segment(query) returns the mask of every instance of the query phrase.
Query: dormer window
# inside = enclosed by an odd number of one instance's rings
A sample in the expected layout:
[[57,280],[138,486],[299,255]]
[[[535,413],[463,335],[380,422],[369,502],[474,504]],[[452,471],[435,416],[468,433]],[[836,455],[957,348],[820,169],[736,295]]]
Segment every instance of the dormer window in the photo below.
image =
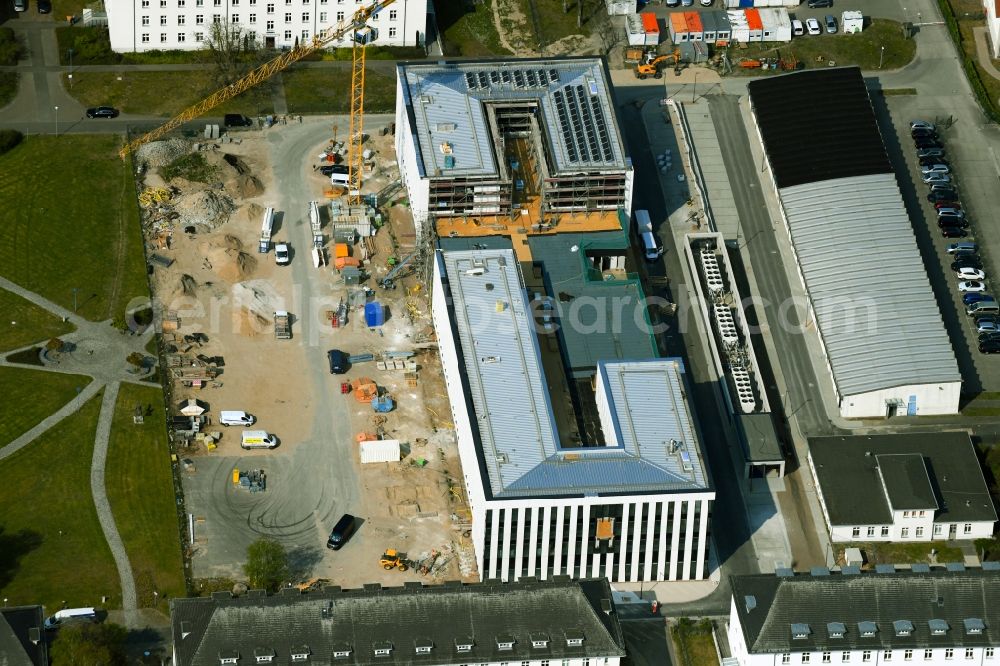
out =
[[496,637],[497,646],[498,650],[504,651],[508,651],[512,650],[516,640],[514,636],[509,634],[501,634]]
[[846,625],[841,622],[831,622],[827,624],[829,638],[843,638],[846,633]]
[[333,657],[339,659],[344,659],[350,656],[351,652],[350,650],[338,650],[333,652]]
[[950,627],[946,620],[938,619],[933,619],[928,621],[928,625],[932,635],[938,636],[945,635],[948,631]]
[[899,637],[907,637],[912,635],[914,628],[913,624],[908,620],[898,620],[893,622],[895,635]]
[[418,654],[428,654],[432,651],[430,646],[416,646],[415,651]]
[[431,652],[433,645],[433,641],[427,638],[419,638],[414,641],[415,653],[418,654],[428,654]]
[[583,645],[583,638],[579,637],[575,637],[573,638],[567,638],[566,641],[567,646],[574,647],[578,647]]
[[237,664],[240,658],[239,652],[234,650],[228,651],[220,651],[218,657],[221,665],[232,664]]
[[273,662],[274,655],[258,655],[254,658],[256,658],[256,663],[261,664],[268,664]]
[[874,637],[878,631],[877,623],[870,621],[863,621],[858,623],[858,628],[860,636],[865,637]]
[[290,653],[291,662],[296,663],[307,661],[311,652],[306,644],[292,647]]
[[792,639],[799,640],[807,639],[811,632],[810,626],[805,623],[793,623],[791,626]]
[[982,619],[976,618],[968,618],[964,620],[965,632],[969,635],[979,635],[985,632],[985,625]]
[[472,644],[465,643],[463,644],[457,644],[455,649],[459,652],[470,652],[472,649]]
[[381,641],[373,644],[373,649],[375,656],[379,657],[384,656],[390,656],[393,648],[392,642],[386,641]]
[[475,643],[474,638],[470,635],[455,637],[455,643],[456,651],[460,653],[466,653],[471,652]]
[[529,635],[533,648],[546,648],[549,642],[549,638],[546,634],[538,633],[533,633]]

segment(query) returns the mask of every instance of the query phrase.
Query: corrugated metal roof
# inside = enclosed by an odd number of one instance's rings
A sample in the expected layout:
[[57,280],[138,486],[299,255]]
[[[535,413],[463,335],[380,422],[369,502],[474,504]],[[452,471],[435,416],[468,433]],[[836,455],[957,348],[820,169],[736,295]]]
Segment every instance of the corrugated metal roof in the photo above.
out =
[[836,384],[841,395],[852,395],[899,386],[962,381],[955,355],[941,318],[894,175],[876,174],[814,182],[780,189],[780,196],[788,219],[792,240],[816,315],[819,331],[825,343]]
[[[413,113],[420,155],[426,176],[500,176],[495,153],[498,138],[492,135],[484,106],[488,102],[536,101],[541,108],[539,124],[547,139],[550,173],[574,173],[582,170],[625,169],[627,155],[620,135],[611,89],[601,58],[574,58],[400,63],[397,67],[397,76],[403,88],[403,98]],[[570,128],[602,125],[599,121],[590,122],[589,116],[600,115],[606,128],[610,151],[599,150],[596,157],[589,151],[590,141],[588,135],[581,135],[588,145],[586,155],[579,151],[576,161],[570,158],[573,150],[561,128],[555,96],[565,98],[569,89],[587,104],[581,117],[571,114],[567,120]],[[535,85],[518,85],[514,72],[531,72]],[[470,87],[469,73],[476,80],[476,87]],[[570,132],[570,144],[577,141],[576,133]],[[446,165],[446,156],[453,158],[453,166]],[[539,80],[542,72],[546,78],[544,83]]]
[[[479,435],[479,453],[488,475],[493,497],[499,498],[565,494],[636,493],[707,489],[707,473],[684,396],[683,367],[678,359],[611,365],[608,388],[623,425],[620,446],[560,448],[533,322],[513,250],[501,249],[440,252],[451,298],[449,310],[457,331],[474,413]],[[687,472],[678,451],[669,454],[663,444],[671,439],[685,442],[694,468]]]

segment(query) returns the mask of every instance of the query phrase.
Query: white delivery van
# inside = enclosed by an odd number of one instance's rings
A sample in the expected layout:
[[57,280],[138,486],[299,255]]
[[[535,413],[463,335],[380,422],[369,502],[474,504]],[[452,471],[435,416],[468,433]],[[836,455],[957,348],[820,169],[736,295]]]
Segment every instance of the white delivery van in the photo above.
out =
[[805,31],[804,32],[804,27],[801,21],[797,19],[791,20],[792,36],[803,36]]
[[250,426],[254,424],[256,420],[254,416],[249,414],[244,411],[231,411],[223,410],[220,414],[219,423],[224,426]]
[[97,618],[96,609],[92,607],[80,608],[64,609],[57,612],[44,621],[44,628],[48,630],[53,630],[69,620],[95,622]]
[[647,210],[639,209],[635,211],[636,222],[638,237],[642,244],[644,256],[647,262],[651,262],[656,261],[663,253],[663,249],[653,232],[653,227]]
[[276,447],[278,442],[275,436],[264,431],[252,430],[247,430],[242,432],[241,446],[245,449],[264,448],[270,449]]

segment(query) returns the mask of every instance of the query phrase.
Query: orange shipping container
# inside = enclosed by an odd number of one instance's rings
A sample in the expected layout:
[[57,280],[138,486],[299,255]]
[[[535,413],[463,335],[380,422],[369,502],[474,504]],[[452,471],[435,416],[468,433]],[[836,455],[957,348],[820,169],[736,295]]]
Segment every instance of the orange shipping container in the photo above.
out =
[[748,26],[750,30],[763,30],[763,25],[758,9],[746,9],[745,14]]
[[685,12],[685,15],[688,32],[703,32],[703,25],[698,12]]
[[342,270],[345,266],[360,267],[360,260],[356,258],[352,257],[339,257],[335,259],[335,270]]
[[335,243],[335,258],[348,257],[350,253],[349,250],[349,246],[345,243]]
[[650,34],[655,33],[659,33],[659,29],[658,20],[655,14],[648,12],[640,14],[642,21],[643,31]]
[[674,35],[686,33],[688,31],[686,18],[684,13],[676,12],[669,14],[672,34]]

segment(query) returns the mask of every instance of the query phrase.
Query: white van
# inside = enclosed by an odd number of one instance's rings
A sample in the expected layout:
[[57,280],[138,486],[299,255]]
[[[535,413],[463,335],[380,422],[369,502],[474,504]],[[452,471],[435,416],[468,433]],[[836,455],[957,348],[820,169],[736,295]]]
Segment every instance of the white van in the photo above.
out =
[[653,232],[653,227],[647,210],[641,209],[637,209],[635,212],[637,230],[640,241],[642,242],[645,260],[651,262],[656,261],[663,253],[663,249]]
[[223,410],[220,414],[219,423],[224,426],[250,426],[254,424],[256,420],[254,416],[249,414],[244,411],[229,411]]
[[250,430],[242,431],[241,447],[245,449],[265,448],[270,449],[276,447],[278,443],[275,436],[264,431]]
[[64,609],[57,612],[44,621],[44,628],[47,630],[54,630],[68,620],[85,621],[94,622],[97,620],[96,609],[92,607],[82,608]]
[[800,36],[804,35],[804,27],[802,22],[797,19],[791,20],[792,36]]

